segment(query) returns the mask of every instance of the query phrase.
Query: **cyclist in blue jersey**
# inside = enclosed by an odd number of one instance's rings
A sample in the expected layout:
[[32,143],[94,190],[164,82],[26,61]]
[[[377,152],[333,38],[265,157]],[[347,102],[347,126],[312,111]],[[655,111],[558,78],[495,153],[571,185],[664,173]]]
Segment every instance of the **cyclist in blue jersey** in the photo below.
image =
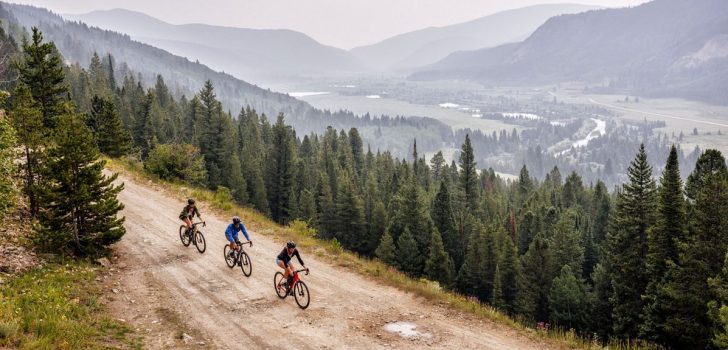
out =
[[232,223],[226,228],[225,235],[229,243],[231,250],[229,254],[232,258],[234,251],[239,251],[241,243],[238,237],[238,233],[242,231],[243,234],[252,247],[252,242],[246,229],[241,220],[238,216],[232,217]]

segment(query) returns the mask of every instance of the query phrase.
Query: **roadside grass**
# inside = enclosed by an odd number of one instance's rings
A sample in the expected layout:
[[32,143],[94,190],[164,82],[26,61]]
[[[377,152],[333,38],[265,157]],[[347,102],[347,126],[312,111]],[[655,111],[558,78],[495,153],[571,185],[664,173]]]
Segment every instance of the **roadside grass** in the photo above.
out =
[[225,216],[239,215],[248,227],[257,233],[274,238],[282,243],[292,239],[300,246],[331,263],[348,269],[383,284],[394,287],[432,302],[450,306],[454,309],[479,317],[490,320],[499,325],[520,330],[522,334],[532,339],[547,342],[551,345],[573,349],[657,350],[662,348],[649,344],[637,343],[611,342],[606,348],[593,339],[582,337],[572,330],[553,329],[547,330],[537,330],[528,326],[526,322],[515,319],[489,305],[442,288],[437,283],[424,279],[413,279],[376,259],[369,259],[343,249],[338,241],[320,239],[315,236],[316,231],[303,222],[297,220],[285,227],[273,222],[255,209],[240,206],[233,203],[232,198],[226,191],[213,191],[178,182],[161,180],[153,175],[146,173],[138,162],[125,160],[107,159],[107,169],[124,175],[141,183],[149,183],[166,190],[170,195],[179,197],[182,202],[185,198],[192,197],[206,205],[215,213]]
[[101,288],[95,282],[98,270],[89,263],[79,262],[70,262],[66,264],[51,264],[34,269],[22,275],[6,280],[0,287],[0,348],[39,349],[137,349],[142,346],[127,326],[109,317],[99,299],[102,294]]

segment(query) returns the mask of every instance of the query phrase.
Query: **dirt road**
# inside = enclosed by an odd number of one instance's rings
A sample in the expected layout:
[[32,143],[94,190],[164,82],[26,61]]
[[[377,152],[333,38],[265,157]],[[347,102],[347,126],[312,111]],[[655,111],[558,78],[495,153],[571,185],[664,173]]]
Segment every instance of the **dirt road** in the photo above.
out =
[[[119,177],[126,187],[119,197],[126,206],[125,211],[127,233],[115,248],[118,258],[104,282],[108,286],[112,314],[140,331],[144,338],[145,348],[203,348],[250,349],[262,348],[333,349],[347,348],[370,349],[378,348],[517,349],[542,349],[551,347],[515,330],[437,305],[394,288],[378,284],[339,267],[332,266],[303,251],[301,255],[312,272],[304,278],[312,294],[310,308],[300,310],[291,297],[281,301],[274,293],[272,278],[277,269],[273,260],[284,244],[250,232],[255,246],[246,249],[253,259],[252,277],[245,278],[239,268],[228,269],[222,256],[227,218],[220,218],[203,214],[208,226],[202,229],[207,240],[207,253],[201,254],[192,246],[185,248],[179,241],[177,216],[183,204],[161,189],[135,183],[128,178]],[[385,330],[384,325],[393,322],[408,322],[419,335],[410,338]]]

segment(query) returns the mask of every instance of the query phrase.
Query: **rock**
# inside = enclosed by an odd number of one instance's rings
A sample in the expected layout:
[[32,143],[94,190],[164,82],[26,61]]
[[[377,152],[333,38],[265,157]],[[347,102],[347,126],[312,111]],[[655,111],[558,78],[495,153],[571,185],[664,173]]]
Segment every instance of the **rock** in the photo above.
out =
[[182,333],[181,338],[183,342],[187,344],[188,343],[194,339],[189,335],[186,333]]
[[119,292],[119,290],[115,288],[112,288],[111,290],[114,294],[118,294]]
[[107,258],[103,257],[96,260],[96,262],[100,264],[103,267],[110,267],[111,265],[111,263]]

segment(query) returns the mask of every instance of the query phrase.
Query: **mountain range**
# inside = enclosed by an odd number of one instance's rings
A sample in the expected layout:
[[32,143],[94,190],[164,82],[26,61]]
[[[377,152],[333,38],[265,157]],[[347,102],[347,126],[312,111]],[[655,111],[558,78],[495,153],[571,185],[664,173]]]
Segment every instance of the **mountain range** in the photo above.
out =
[[628,91],[638,95],[665,97],[679,97],[728,105],[728,7],[724,0],[655,0],[633,8],[606,9],[553,17],[522,42],[506,44],[497,47],[456,53],[412,75],[412,79],[426,80],[449,79],[463,79],[477,81],[487,85],[541,85],[572,81],[582,81],[598,92]]
[[192,60],[202,62],[214,69],[221,70],[248,81],[265,81],[356,72],[364,70],[364,66],[347,51],[321,44],[303,33],[284,29],[274,30],[227,27],[202,24],[170,24],[142,13],[123,9],[113,9],[77,15],[63,15],[67,19],[80,21],[89,25],[126,34],[133,39],[165,50]]
[[427,28],[398,35],[372,45],[354,48],[350,52],[362,62],[377,70],[396,70],[424,66],[434,63],[457,51],[481,49],[523,40],[551,17],[563,14],[582,12],[599,8],[594,6],[574,4],[547,4],[532,6],[499,12],[470,21],[448,26]]

